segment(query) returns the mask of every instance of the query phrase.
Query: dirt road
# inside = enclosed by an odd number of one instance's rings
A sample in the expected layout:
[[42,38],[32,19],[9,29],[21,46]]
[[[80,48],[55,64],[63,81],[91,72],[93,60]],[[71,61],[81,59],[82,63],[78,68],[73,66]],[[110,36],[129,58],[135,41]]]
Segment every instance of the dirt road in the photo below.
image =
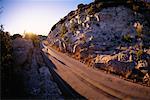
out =
[[62,53],[58,52],[50,47],[47,47],[43,44],[42,44],[44,48],[42,49],[45,54],[52,62],[55,66],[56,68],[53,70],[65,81],[76,91],[80,94],[88,99],[100,99],[98,98],[105,99],[130,99],[128,98],[135,99],[142,99],[146,100],[150,99],[150,87],[147,87],[124,80],[119,78],[119,77],[109,74],[103,73],[105,72],[94,70],[96,69],[88,68],[87,66],[80,62]]

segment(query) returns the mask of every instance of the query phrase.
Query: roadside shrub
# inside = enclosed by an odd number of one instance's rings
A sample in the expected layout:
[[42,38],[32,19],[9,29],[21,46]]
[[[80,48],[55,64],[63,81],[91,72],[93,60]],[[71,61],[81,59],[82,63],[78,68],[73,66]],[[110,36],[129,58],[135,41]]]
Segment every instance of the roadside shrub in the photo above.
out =
[[25,33],[25,37],[23,38],[27,39],[32,40],[33,44],[35,47],[39,47],[40,43],[40,39],[39,39],[38,35],[37,35],[33,33]]
[[1,39],[0,45],[1,49],[0,50],[0,54],[1,58],[0,56],[1,73],[1,98],[4,99],[5,99],[11,96],[12,95],[11,92],[11,85],[13,84],[12,75],[13,71],[13,67],[12,63],[13,65],[12,50],[12,42],[10,36],[11,35],[7,32],[4,32],[4,29],[2,25],[1,24],[0,33],[0,41]]
[[100,9],[100,8],[103,4],[104,3],[100,3],[100,2],[96,4],[96,8]]

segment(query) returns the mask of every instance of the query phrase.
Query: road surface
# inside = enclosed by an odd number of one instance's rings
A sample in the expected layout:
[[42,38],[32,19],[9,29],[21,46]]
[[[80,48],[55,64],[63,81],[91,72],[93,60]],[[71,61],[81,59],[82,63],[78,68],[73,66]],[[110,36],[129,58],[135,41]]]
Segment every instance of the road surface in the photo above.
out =
[[124,80],[116,76],[109,74],[107,74],[101,71],[90,68],[89,68],[84,64],[62,53],[58,52],[50,47],[47,47],[43,44],[42,44],[44,48],[42,49],[45,54],[45,56],[47,56],[49,60],[51,60],[55,66],[56,67],[52,69],[65,81],[76,91],[81,95],[87,98],[88,99],[129,99],[142,99],[146,100],[150,99],[150,87],[148,87],[137,84],[127,81]]

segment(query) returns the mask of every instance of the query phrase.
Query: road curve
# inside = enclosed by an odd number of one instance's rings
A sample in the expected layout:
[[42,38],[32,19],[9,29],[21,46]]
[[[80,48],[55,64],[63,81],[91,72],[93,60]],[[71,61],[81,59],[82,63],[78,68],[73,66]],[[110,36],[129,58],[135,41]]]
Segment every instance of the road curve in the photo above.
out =
[[62,53],[58,52],[50,47],[47,47],[43,44],[41,44],[45,47],[43,50],[49,59],[54,63],[56,67],[55,72],[65,81],[75,90],[80,94],[87,98],[88,99],[100,99],[98,98],[105,99],[130,99],[142,99],[146,100],[150,99],[150,87],[146,87],[141,85],[126,81],[117,77],[113,75],[104,73],[105,72],[95,70],[91,68],[86,67],[86,65],[66,55]]

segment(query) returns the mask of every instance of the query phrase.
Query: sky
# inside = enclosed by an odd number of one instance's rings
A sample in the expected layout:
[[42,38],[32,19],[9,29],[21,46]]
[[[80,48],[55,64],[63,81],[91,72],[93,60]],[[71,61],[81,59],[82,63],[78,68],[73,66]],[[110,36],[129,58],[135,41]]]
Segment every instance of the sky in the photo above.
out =
[[0,7],[2,11],[2,13],[0,13],[0,25],[1,23],[4,27],[5,31],[8,31],[11,35],[16,34],[22,34],[25,32],[31,32],[36,34],[47,35],[48,35],[49,32],[52,26],[57,23],[60,19],[67,15],[70,11],[77,9],[77,5],[81,3],[86,4],[88,4],[94,0],[0,0]]

